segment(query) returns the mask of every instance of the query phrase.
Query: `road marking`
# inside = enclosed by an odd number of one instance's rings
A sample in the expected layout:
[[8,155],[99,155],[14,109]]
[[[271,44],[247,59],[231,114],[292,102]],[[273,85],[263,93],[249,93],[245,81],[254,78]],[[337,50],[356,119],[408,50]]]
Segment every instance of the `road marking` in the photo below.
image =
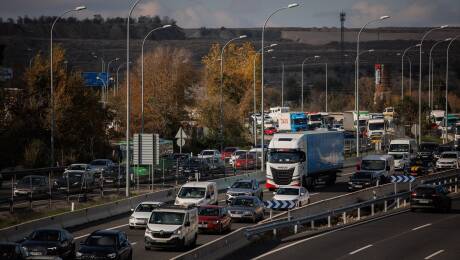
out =
[[309,195],[312,196],[321,194],[319,193],[310,193]]
[[132,242],[131,245],[133,246],[137,244],[137,242]]
[[349,173],[341,174],[341,176],[347,176],[352,175],[355,173],[353,172]]
[[218,202],[222,202],[220,203],[225,202],[226,202],[226,200],[221,200]]
[[416,230],[424,228],[433,225],[430,223],[423,225],[412,229],[412,231],[416,231]]
[[[122,225],[116,226],[114,227],[108,228],[105,230],[111,230],[119,228],[130,225],[128,224],[124,224]],[[91,234],[89,233],[84,235],[83,235],[73,238],[77,240],[88,236]]]
[[392,214],[386,215],[372,219],[360,222],[346,226],[323,233],[297,241],[291,244],[286,245],[277,249],[267,252],[266,253],[256,257],[252,260],[257,260],[266,257],[275,253],[286,249],[311,240],[335,233],[342,230],[372,222],[382,219],[390,217],[396,215],[404,213],[409,212],[409,209],[398,212],[396,212]]
[[374,245],[370,244],[368,245],[363,247],[349,253],[349,255],[353,255],[357,253],[373,246]]
[[444,250],[440,250],[424,258],[424,260],[427,260],[433,258],[435,256],[444,252]]

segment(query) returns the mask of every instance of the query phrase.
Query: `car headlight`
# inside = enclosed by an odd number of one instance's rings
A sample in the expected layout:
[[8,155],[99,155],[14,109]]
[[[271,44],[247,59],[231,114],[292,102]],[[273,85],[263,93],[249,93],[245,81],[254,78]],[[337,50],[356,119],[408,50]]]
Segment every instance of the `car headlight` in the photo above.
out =
[[76,258],[82,257],[83,254],[82,253],[77,251],[75,256],[78,257]]
[[112,259],[116,258],[117,254],[115,253],[111,253],[106,255],[108,256],[107,257],[111,259]]
[[22,245],[21,249],[26,257],[27,256],[29,255],[28,250],[28,248],[23,246]]
[[180,228],[174,231],[175,236],[176,235],[180,235],[181,233],[181,229]]
[[147,227],[145,231],[145,234],[150,235],[152,234],[152,230],[151,230]]
[[132,216],[130,216],[129,220],[134,221],[136,218]]
[[57,250],[57,247],[50,247],[48,248],[46,249],[48,250]]

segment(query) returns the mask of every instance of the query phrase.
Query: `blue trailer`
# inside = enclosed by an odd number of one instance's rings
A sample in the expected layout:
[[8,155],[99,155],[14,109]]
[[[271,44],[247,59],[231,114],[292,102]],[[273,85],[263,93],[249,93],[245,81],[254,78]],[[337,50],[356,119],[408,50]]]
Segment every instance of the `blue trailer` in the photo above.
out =
[[343,167],[344,155],[344,140],[343,133],[336,131],[319,130],[317,131],[309,131],[297,133],[282,133],[274,135],[269,145],[269,151],[266,175],[267,173],[266,187],[272,190],[277,188],[281,185],[301,185],[308,188],[320,184],[334,184],[336,179],[336,173]]

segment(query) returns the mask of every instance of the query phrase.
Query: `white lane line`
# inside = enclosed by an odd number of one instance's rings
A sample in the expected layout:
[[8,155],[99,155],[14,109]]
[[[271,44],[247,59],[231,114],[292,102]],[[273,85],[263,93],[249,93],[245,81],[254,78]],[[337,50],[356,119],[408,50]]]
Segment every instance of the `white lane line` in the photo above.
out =
[[137,242],[132,242],[131,245],[133,246],[137,244]]
[[321,193],[311,193],[308,195],[312,196],[319,195]]
[[433,225],[430,223],[423,225],[412,229],[412,231],[414,231],[427,227]]
[[[111,230],[119,228],[130,225],[128,224],[124,224],[122,225],[116,226],[114,227],[108,228],[105,230]],[[82,238],[86,237],[90,235],[90,233],[87,234],[86,234],[76,237],[73,238],[77,240],[78,240]]]
[[226,202],[226,200],[220,200],[219,202],[224,203],[222,202]]
[[444,252],[444,250],[440,250],[424,258],[424,260],[427,260],[433,258],[435,256],[440,254]]
[[349,173],[341,174],[341,176],[348,176],[354,174],[354,172]]
[[349,255],[353,255],[357,253],[373,246],[374,245],[370,244],[368,245],[363,247],[349,253]]

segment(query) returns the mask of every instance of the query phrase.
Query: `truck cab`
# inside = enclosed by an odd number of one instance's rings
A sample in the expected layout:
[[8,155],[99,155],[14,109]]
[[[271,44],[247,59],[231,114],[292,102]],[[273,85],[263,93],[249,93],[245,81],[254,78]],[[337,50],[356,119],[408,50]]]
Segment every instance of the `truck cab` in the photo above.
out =
[[308,125],[307,122],[307,116],[302,112],[290,112],[286,113],[281,113],[278,119],[278,131],[298,132],[307,130]]
[[383,137],[385,134],[385,120],[382,118],[373,118],[368,120],[367,129],[367,136],[371,139],[377,137]]
[[308,128],[311,130],[313,130],[317,128],[321,127],[322,123],[322,114],[319,112],[308,112],[307,115],[308,124]]
[[187,246],[193,247],[196,243],[198,231],[198,212],[197,208],[191,205],[185,206],[164,206],[154,209],[148,221],[146,230],[144,236],[145,249],[149,250],[153,248],[177,248],[182,249]]
[[417,156],[418,151],[418,147],[414,139],[395,139],[390,142],[389,150],[387,155],[393,155],[394,159],[395,170],[404,170],[407,165],[407,161],[409,161]]

